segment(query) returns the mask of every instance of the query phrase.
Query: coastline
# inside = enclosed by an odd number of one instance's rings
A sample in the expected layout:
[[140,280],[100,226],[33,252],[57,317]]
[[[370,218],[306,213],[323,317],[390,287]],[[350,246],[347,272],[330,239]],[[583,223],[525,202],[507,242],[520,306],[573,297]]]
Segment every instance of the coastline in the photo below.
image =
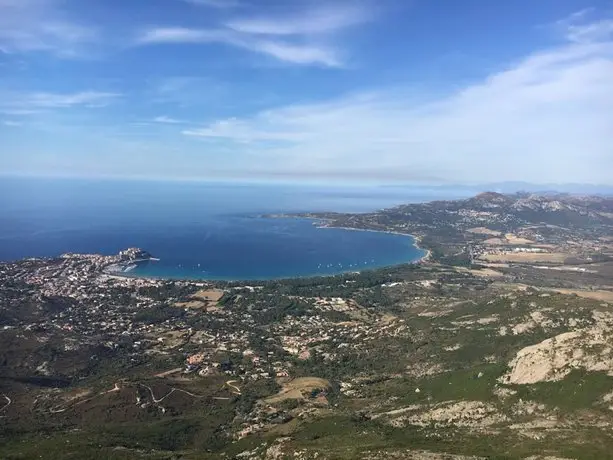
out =
[[[396,231],[380,230],[360,228],[327,225],[323,225],[317,225],[316,227],[320,229],[337,229],[357,231],[392,234],[402,236],[406,236],[410,237],[414,240],[415,244],[413,244],[414,247],[422,251],[426,251],[424,255],[418,259],[406,263],[421,263],[429,261],[431,257],[431,250],[422,248],[420,245],[422,237],[408,233],[404,233]],[[312,220],[317,221],[325,221],[330,222],[326,219],[312,218]]]
[[[270,278],[252,278],[250,279],[202,278],[164,276],[159,276],[135,273],[133,270],[137,265],[131,265],[125,266],[121,264],[113,264],[104,268],[101,272],[105,275],[113,278],[126,279],[137,279],[167,281],[194,282],[220,283],[245,282],[261,282],[292,279],[305,279],[323,277],[333,277],[359,273],[365,270],[349,270],[331,274],[319,273],[291,276],[293,275]],[[358,231],[378,233],[385,233],[412,238],[412,242],[411,246],[422,253],[420,257],[382,266],[365,269],[369,271],[374,271],[396,266],[408,264],[420,264],[428,262],[431,257],[431,250],[420,247],[421,237],[412,234],[389,230],[379,230],[363,228],[345,227],[329,225],[332,221],[331,219],[297,216],[284,216],[276,215],[272,217],[266,215],[266,218],[295,218],[309,220],[318,229],[324,229],[328,228],[337,229],[348,231]],[[146,260],[141,259],[135,262],[153,261],[160,260],[152,257]]]
[[420,250],[425,251],[424,255],[418,259],[405,263],[421,263],[429,261],[431,257],[431,250],[420,246],[422,236],[413,235],[413,234],[387,230],[379,230],[362,228],[328,225],[325,223],[331,223],[335,221],[329,218],[321,217],[312,217],[299,215],[283,214],[273,214],[269,215],[263,215],[259,217],[274,219],[303,219],[312,221],[316,228],[321,229],[329,228],[355,231],[359,231],[391,234],[411,237],[415,243],[413,246]]

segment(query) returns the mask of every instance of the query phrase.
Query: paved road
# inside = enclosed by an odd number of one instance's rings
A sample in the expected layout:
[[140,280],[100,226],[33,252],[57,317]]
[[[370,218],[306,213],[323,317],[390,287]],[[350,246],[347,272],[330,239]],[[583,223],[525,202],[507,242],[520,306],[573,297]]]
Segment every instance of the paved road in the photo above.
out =
[[233,384],[238,382],[238,380],[230,380],[225,383],[229,386],[229,387],[235,391],[235,394],[240,395],[241,395],[241,391],[240,388]]
[[11,405],[12,401],[9,397],[4,394],[2,394],[2,398],[3,396],[6,400],[7,402],[1,409],[0,407],[0,412],[4,411],[6,409]]

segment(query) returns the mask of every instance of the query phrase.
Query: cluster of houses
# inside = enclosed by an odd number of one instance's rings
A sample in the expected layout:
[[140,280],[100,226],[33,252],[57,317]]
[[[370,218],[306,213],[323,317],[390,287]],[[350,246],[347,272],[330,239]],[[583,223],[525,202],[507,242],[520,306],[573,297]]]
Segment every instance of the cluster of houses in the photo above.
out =
[[[89,337],[105,336],[102,342],[112,348],[127,339],[134,354],[145,353],[157,353],[161,355],[182,355],[185,360],[184,372],[204,377],[217,374],[224,374],[245,380],[293,377],[292,368],[295,360],[309,360],[315,352],[330,361],[344,348],[367,348],[372,340],[391,335],[408,335],[408,330],[401,320],[385,320],[364,310],[352,300],[337,298],[300,298],[313,307],[310,315],[289,316],[265,325],[256,323],[250,312],[234,311],[232,302],[220,308],[200,309],[176,306],[177,311],[185,310],[185,314],[170,317],[159,322],[135,321],[135,315],[156,308],[161,300],[149,297],[142,288],[154,288],[163,286],[164,281],[116,276],[104,272],[103,268],[114,262],[117,257],[69,254],[58,259],[4,264],[1,268],[6,276],[34,287],[38,299],[57,298],[65,302],[64,306],[44,317],[44,328],[55,328]],[[193,329],[194,320],[204,315],[216,325],[213,329],[202,326]],[[325,314],[330,311],[341,312],[351,319],[345,321],[333,320]],[[181,305],[180,299],[166,299],[166,305]],[[261,346],[253,347],[254,338],[258,340]]]

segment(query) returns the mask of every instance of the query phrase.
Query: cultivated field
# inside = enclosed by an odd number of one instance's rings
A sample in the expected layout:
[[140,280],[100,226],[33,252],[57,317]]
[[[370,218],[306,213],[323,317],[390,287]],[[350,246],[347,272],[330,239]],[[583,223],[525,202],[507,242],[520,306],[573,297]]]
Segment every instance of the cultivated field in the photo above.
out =
[[267,398],[263,402],[270,404],[275,404],[290,399],[303,400],[311,391],[319,389],[326,389],[330,387],[330,383],[328,380],[316,377],[304,377],[300,378],[297,378],[283,385],[282,390],[277,394]]
[[563,263],[569,256],[569,254],[561,253],[505,253],[503,254],[486,254],[480,257],[485,261],[498,263],[499,262],[524,263]]

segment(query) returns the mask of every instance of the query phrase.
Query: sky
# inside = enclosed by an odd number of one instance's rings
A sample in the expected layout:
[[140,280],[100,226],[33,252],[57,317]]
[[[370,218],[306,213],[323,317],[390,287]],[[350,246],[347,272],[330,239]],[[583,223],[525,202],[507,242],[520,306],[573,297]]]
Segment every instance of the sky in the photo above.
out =
[[0,175],[143,178],[147,179],[300,181],[451,184],[521,181],[536,183],[580,183],[613,185],[613,0],[599,0],[291,0],[0,0]]

